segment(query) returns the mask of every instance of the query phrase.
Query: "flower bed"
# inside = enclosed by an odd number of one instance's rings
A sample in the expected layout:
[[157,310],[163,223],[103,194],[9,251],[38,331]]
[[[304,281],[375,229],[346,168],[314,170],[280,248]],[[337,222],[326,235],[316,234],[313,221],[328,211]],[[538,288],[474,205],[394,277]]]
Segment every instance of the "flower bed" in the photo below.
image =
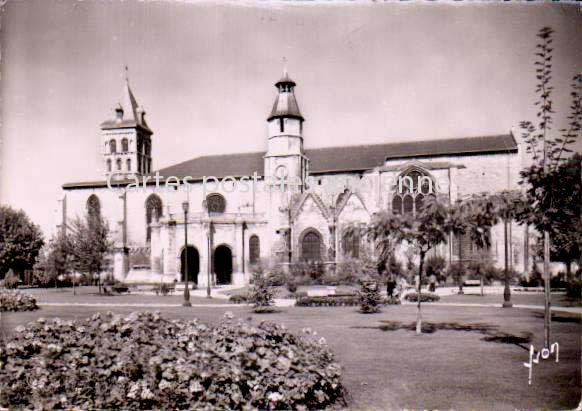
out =
[[[361,304],[360,296],[356,295],[331,295],[329,296],[324,296],[302,297],[297,299],[295,306],[307,307],[320,306],[356,306]],[[393,305],[400,304],[400,299],[393,297],[392,297],[382,299],[382,305]]]
[[36,300],[32,295],[23,293],[18,291],[0,289],[0,312],[7,311],[30,311],[38,309],[36,302]]
[[[421,293],[421,302],[432,302],[439,301],[440,297],[436,294],[430,293]],[[418,300],[418,293],[413,292],[408,294],[404,297],[407,301],[413,302],[417,302]]]
[[208,326],[195,321],[168,320],[160,317],[158,312],[131,313],[127,318],[109,313],[103,315],[97,314],[83,321],[39,320],[26,326],[17,326],[15,335],[6,340],[0,348],[0,406],[11,408],[79,408],[83,409],[106,408],[151,409],[157,408],[228,409],[256,408],[267,409],[325,408],[337,401],[343,403],[344,391],[341,381],[341,368],[323,339],[317,340],[311,336],[296,336],[280,325],[264,322],[256,326],[240,320],[234,321],[229,312],[218,326]]

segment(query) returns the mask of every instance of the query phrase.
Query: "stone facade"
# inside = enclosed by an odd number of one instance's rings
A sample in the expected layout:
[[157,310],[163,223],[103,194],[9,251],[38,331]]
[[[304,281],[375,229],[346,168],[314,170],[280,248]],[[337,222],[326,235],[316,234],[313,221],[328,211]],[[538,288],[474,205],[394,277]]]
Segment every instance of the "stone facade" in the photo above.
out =
[[[407,152],[400,157],[390,151],[403,148],[398,145],[365,146],[370,153],[385,150],[387,156],[376,162],[362,155],[358,167],[346,165],[349,159],[329,148],[329,156],[338,155],[337,167],[331,171],[322,170],[303,147],[303,121],[293,91],[295,83],[286,76],[277,83],[278,94],[273,111],[267,122],[267,152],[254,156],[263,165],[242,170],[229,179],[217,175],[223,184],[204,181],[205,169],[189,176],[185,171],[171,180],[167,174],[180,169],[171,167],[159,172],[166,179],[157,184],[149,175],[144,185],[144,172],[131,174],[140,181],[139,187],[126,187],[135,180],[117,179],[111,188],[106,181],[65,184],[62,204],[64,220],[85,215],[88,196],[98,196],[102,216],[109,222],[115,244],[112,271],[117,279],[128,282],[182,281],[186,225],[189,251],[189,279],[201,286],[211,283],[224,282],[242,285],[248,283],[253,254],[266,266],[304,260],[314,245],[319,245],[318,255],[322,262],[336,263],[350,257],[344,245],[343,234],[349,225],[369,222],[374,213],[395,207],[417,207],[407,199],[400,203],[394,198],[399,189],[399,178],[412,172],[422,175],[441,201],[453,202],[473,194],[518,189],[519,171],[527,160],[512,133],[501,138],[505,145],[499,147],[500,138],[481,138],[483,142],[478,150],[465,150],[463,142],[472,143],[471,138],[447,140],[455,149],[441,149],[437,143],[416,153]],[[511,228],[511,265],[522,272],[528,264],[523,227],[514,224]],[[504,259],[503,227],[497,225],[492,231],[491,257],[497,266],[502,266]],[[452,244],[443,244],[434,251],[452,262],[459,258]],[[141,130],[139,124],[123,124],[116,133],[126,134]],[[209,194],[221,196],[223,209],[214,210],[209,202]],[[161,202],[160,212],[147,209],[151,195]],[[250,250],[251,236],[258,237],[258,249]],[[112,131],[103,129],[103,141],[109,141]],[[191,164],[194,171],[201,162],[195,158]],[[183,209],[183,202],[188,202],[187,222]],[[359,247],[371,250],[371,246],[362,241]],[[281,177],[287,178],[292,184],[281,184]],[[422,142],[409,147],[424,147]],[[227,161],[218,156],[216,161]]]

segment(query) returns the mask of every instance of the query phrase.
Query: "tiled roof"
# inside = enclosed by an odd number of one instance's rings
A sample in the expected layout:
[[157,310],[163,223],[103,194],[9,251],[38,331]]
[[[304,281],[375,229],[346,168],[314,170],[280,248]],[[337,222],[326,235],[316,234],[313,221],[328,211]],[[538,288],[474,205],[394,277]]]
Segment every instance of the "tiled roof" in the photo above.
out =
[[[399,143],[393,143],[373,145],[348,146],[312,149],[305,149],[305,155],[310,161],[310,172],[315,173],[363,170],[369,169],[382,165],[386,160],[403,158],[477,154],[507,152],[517,152],[517,144],[511,135],[500,135],[498,136],[474,137]],[[227,176],[251,176],[256,171],[259,175],[263,175],[263,158],[265,152],[235,154],[198,157],[160,170],[160,175],[189,176],[195,177],[210,176],[222,177]]]
[[379,166],[387,160],[392,160],[404,158],[416,158],[442,156],[479,154],[517,151],[517,145],[513,137],[509,135],[504,135],[472,137],[393,143],[374,145],[346,146],[306,150],[306,155],[310,161],[310,171],[315,173],[320,172],[355,170],[364,170]]
[[159,170],[159,174],[164,177],[173,176],[181,177],[188,176],[195,178],[200,178],[204,176],[213,176],[220,178],[227,176],[239,177],[244,176],[252,176],[255,171],[260,176],[262,176],[264,167],[263,158],[266,152],[254,152],[252,153],[245,153],[221,155],[205,156],[199,157]]
[[[498,135],[496,136],[472,137],[450,139],[369,145],[335,147],[312,149],[306,149],[305,154],[310,161],[310,173],[361,171],[380,166],[387,160],[445,156],[472,155],[517,152],[517,145],[512,135]],[[191,176],[193,180],[200,179],[204,176],[214,176],[218,178],[229,176],[237,177],[246,176],[253,176],[255,171],[261,177],[264,173],[264,163],[263,158],[265,152],[231,154],[206,156],[199,157],[158,170],[159,174],[165,178],[172,176],[180,177]],[[64,184],[64,188],[95,186],[102,186],[105,182]]]

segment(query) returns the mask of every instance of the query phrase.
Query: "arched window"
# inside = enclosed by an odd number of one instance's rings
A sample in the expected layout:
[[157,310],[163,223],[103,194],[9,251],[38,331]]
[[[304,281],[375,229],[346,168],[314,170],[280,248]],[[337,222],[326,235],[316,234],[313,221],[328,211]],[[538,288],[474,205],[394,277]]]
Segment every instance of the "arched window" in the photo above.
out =
[[209,194],[206,199],[206,206],[209,213],[217,214],[221,214],[225,212],[226,203],[224,197],[219,194]]
[[151,241],[151,229],[150,224],[155,221],[157,222],[162,215],[163,210],[163,206],[160,197],[155,194],[151,194],[146,200],[145,206],[146,210],[146,241],[149,242]]
[[117,171],[121,171],[122,167],[122,163],[121,159],[117,159],[116,161],[117,167]]
[[109,144],[110,146],[110,153],[115,153],[117,152],[116,141],[117,140],[112,139]]
[[131,171],[131,159],[127,159],[126,161],[127,171]]
[[121,143],[122,147],[122,152],[127,152],[129,151],[128,146],[128,140],[125,138],[123,138]]
[[426,196],[435,196],[435,186],[430,176],[416,169],[414,169],[400,175],[397,182],[392,200],[392,212],[395,214],[409,214],[416,215],[422,208],[425,202]]
[[112,163],[111,159],[108,159],[107,162],[107,171],[110,172],[112,171]]
[[252,235],[249,240],[249,260],[250,264],[258,264],[260,260],[260,241],[258,236],[256,235]]
[[101,215],[101,208],[100,201],[96,195],[92,194],[88,199],[86,203],[86,206],[89,224],[93,223],[100,219]]
[[321,261],[321,238],[319,234],[314,231],[310,231],[303,237],[301,246],[302,254],[302,259],[306,261]]
[[353,232],[346,232],[343,236],[342,241],[344,256],[348,258],[359,258],[360,241],[360,237],[357,233]]

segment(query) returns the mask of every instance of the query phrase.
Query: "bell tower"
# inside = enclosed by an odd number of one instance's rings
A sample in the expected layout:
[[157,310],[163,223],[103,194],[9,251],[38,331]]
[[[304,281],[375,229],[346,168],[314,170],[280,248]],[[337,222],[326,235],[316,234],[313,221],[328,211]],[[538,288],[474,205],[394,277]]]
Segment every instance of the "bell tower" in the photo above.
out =
[[121,98],[114,110],[114,118],[101,123],[101,141],[103,164],[106,176],[115,179],[130,179],[136,176],[150,173],[152,168],[152,144],[151,137],[153,133],[148,126],[145,119],[145,110],[137,102],[130,87],[126,68],[125,82]]
[[306,178],[307,160],[304,155],[303,146],[303,124],[305,120],[300,112],[294,92],[296,84],[284,70],[282,78],[274,84],[278,91],[271,113],[267,119],[268,127],[268,150],[265,156],[265,178],[270,185],[280,185],[282,178],[287,178],[289,182],[289,191],[302,193]]

